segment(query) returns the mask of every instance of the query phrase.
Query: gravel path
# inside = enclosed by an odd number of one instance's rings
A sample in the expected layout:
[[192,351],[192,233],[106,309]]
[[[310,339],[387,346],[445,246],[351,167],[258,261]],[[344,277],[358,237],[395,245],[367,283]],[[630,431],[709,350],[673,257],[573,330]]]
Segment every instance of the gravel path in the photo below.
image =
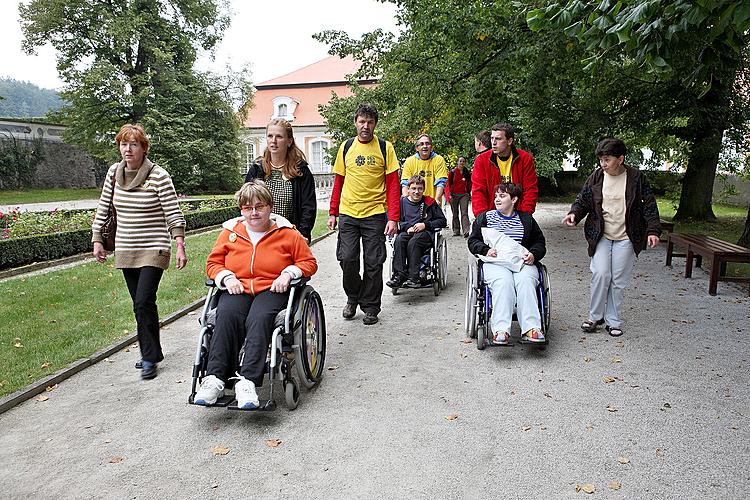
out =
[[[569,498],[587,496],[575,486],[595,486],[594,498],[747,498],[750,494],[748,323],[748,291],[721,282],[718,296],[708,296],[706,275],[698,271],[690,281],[682,278],[679,258],[674,269],[664,267],[664,246],[643,253],[626,296],[625,335],[618,340],[601,333],[582,334],[578,326],[587,312],[589,271],[581,228],[561,228],[564,205],[541,205],[536,216],[548,239],[547,263],[553,288],[551,342],[545,352],[526,346],[481,351],[463,341],[463,304],[466,252],[464,238],[449,237],[451,269],[448,288],[436,299],[429,290],[384,293],[381,323],[365,328],[360,310],[352,322],[340,318],[345,301],[332,236],[313,246],[322,268],[312,282],[326,304],[329,345],[325,377],[319,388],[304,394],[298,410],[251,414],[188,406],[191,365],[198,329],[195,314],[169,325],[162,334],[166,359],[156,380],[143,382],[132,365],[138,356],[136,347],[87,369],[45,394],[47,401],[32,400],[0,415],[0,489],[4,498],[194,497],[447,498]],[[213,455],[216,446],[230,449],[227,455]],[[282,440],[276,448],[266,445],[268,439]]]

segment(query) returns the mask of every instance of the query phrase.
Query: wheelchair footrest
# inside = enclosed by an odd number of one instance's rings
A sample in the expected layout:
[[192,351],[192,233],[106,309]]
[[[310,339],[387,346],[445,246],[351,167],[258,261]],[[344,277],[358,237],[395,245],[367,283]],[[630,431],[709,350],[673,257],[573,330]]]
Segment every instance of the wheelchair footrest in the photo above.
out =
[[235,397],[232,395],[224,395],[218,399],[214,404],[210,405],[198,405],[193,401],[193,397],[190,398],[189,403],[197,406],[212,407],[228,407],[230,404],[235,403]]
[[257,408],[247,409],[242,409],[237,406],[236,402],[233,398],[231,405],[227,406],[227,409],[230,410],[247,412],[264,411],[274,411],[276,408],[276,402],[273,400],[259,400],[259,405]]

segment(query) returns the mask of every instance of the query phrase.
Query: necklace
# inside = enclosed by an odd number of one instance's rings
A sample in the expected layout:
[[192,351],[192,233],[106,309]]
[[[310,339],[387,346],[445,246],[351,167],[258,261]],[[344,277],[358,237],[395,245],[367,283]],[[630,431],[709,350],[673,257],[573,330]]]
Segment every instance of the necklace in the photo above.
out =
[[273,169],[279,170],[283,168],[286,164],[286,162],[280,165],[276,165],[272,163],[274,162],[270,162]]

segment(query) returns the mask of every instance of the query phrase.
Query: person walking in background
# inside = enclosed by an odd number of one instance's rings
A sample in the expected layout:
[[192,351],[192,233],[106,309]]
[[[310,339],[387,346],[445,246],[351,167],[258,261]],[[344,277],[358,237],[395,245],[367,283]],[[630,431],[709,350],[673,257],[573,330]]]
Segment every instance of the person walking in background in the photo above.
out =
[[482,212],[492,208],[493,193],[494,187],[502,182],[516,184],[521,186],[523,193],[518,203],[518,210],[532,214],[535,209],[538,196],[538,182],[533,158],[531,154],[514,146],[514,128],[508,123],[498,123],[492,127],[491,134],[492,149],[482,153],[476,158],[472,172],[472,209],[475,216]]
[[480,154],[491,149],[491,135],[489,130],[483,130],[478,132],[475,136],[474,141],[474,146],[477,153]]
[[573,227],[585,217],[584,234],[588,244],[588,253],[591,258],[590,269],[592,273],[589,317],[580,325],[584,332],[594,332],[602,323],[611,336],[622,336],[621,315],[625,289],[631,278],[636,258],[647,245],[653,248],[658,245],[661,232],[659,212],[654,195],[645,177],[639,169],[625,165],[626,146],[622,140],[614,138],[605,138],[597,144],[596,153],[600,167],[589,176],[562,223]]
[[443,200],[443,194],[447,181],[448,173],[446,163],[444,158],[433,151],[433,142],[431,137],[425,133],[416,138],[415,145],[416,153],[408,158],[404,163],[401,179],[402,192],[402,196],[408,196],[408,187],[409,179],[416,175],[421,176],[425,182],[425,190],[424,195],[435,199],[441,207]]
[[292,223],[309,243],[317,214],[317,203],[314,178],[309,168],[303,151],[296,145],[291,124],[283,119],[274,119],[267,125],[266,132],[267,145],[261,161],[256,161],[246,173],[245,183],[255,179],[262,179],[274,197],[274,213],[280,215]]
[[160,342],[160,328],[156,301],[158,287],[163,273],[169,266],[171,255],[170,237],[176,240],[176,269],[182,269],[187,263],[184,237],[186,222],[180,209],[173,183],[167,171],[147,159],[150,143],[141,125],[125,124],[115,138],[123,161],[114,164],[108,169],[92,228],[93,254],[99,262],[106,262],[106,252],[102,243],[101,227],[106,217],[111,199],[117,214],[115,267],[122,270],[132,301],[137,327],[137,335],[142,358],[136,365],[143,379],[153,379],[157,374],[157,364],[164,359]]
[[[357,135],[340,146],[333,169],[335,176],[330,203],[328,228],[332,230],[339,226],[336,254],[343,272],[343,287],[348,300],[342,314],[345,319],[354,319],[358,304],[365,314],[363,324],[370,325],[377,323],[380,310],[383,285],[382,268],[386,258],[385,235],[396,235],[398,225],[400,195],[398,174],[399,164],[392,144],[374,135],[379,113],[373,106],[362,103],[356,110],[354,119]],[[365,269],[360,277],[360,241]]]
[[467,238],[471,229],[469,215],[469,209],[471,186],[471,173],[466,166],[466,161],[464,157],[459,157],[455,168],[448,173],[448,186],[449,198],[452,215],[452,228],[454,236],[462,235]]

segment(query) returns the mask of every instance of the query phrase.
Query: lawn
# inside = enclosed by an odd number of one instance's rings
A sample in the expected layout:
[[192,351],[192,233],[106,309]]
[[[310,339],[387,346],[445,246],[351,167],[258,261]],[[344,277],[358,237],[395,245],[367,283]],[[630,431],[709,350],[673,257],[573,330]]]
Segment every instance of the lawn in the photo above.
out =
[[[0,282],[0,295],[4,297],[0,306],[0,397],[11,393],[66,366],[75,360],[86,357],[136,329],[129,295],[120,271],[114,268],[111,257],[106,264],[90,263],[31,277]],[[188,264],[182,271],[171,268],[165,273],[159,288],[158,303],[161,318],[205,295],[205,263],[219,230],[214,231],[188,237]],[[326,233],[327,213],[319,210],[312,238]]]
[[99,199],[101,189],[64,189],[39,189],[23,191],[0,191],[0,205],[7,205],[14,206],[22,204],[80,200],[89,199]]

